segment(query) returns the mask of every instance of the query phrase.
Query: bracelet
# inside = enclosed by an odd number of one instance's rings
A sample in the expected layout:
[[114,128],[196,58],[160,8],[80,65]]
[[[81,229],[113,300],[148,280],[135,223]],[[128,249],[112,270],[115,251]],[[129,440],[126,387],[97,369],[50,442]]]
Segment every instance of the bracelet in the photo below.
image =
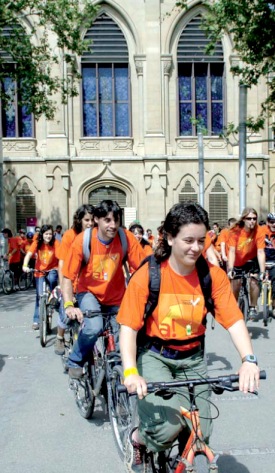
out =
[[125,378],[131,375],[137,375],[139,374],[137,369],[136,367],[132,367],[132,368],[125,369],[123,375],[124,373],[124,378]]
[[28,265],[23,265],[24,268],[28,268]]
[[74,303],[72,301],[68,301],[64,303],[64,309],[68,308],[69,307],[74,307]]

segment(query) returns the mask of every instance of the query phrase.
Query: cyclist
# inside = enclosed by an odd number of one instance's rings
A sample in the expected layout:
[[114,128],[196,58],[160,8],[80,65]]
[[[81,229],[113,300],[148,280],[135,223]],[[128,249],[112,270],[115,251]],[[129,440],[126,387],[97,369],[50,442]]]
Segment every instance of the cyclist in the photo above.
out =
[[229,250],[228,255],[228,276],[231,280],[232,289],[237,301],[241,284],[241,280],[237,275],[242,271],[251,272],[250,285],[250,307],[248,317],[250,320],[257,321],[257,303],[260,291],[258,279],[263,280],[265,276],[265,246],[263,229],[257,223],[258,216],[256,210],[252,208],[245,208],[242,213],[240,218],[231,228],[229,232],[228,243]]
[[14,273],[14,289],[19,291],[19,279],[21,272],[21,267],[20,260],[21,262],[20,244],[18,236],[14,236],[9,228],[4,228],[2,231],[3,236],[8,242],[8,249],[7,253],[4,257],[5,260],[8,260],[10,270]]
[[[156,251],[156,258],[160,261],[161,281],[158,303],[152,314],[144,321],[144,311],[149,296],[148,279],[148,265],[145,264],[132,276],[121,304],[117,319],[120,325],[120,343],[125,379],[124,383],[129,392],[138,392],[138,402],[139,426],[131,431],[126,445],[125,464],[130,472],[149,472],[148,465],[143,463],[146,446],[150,451],[158,452],[169,448],[182,430],[187,428],[185,421],[180,414],[180,406],[186,407],[186,392],[165,400],[153,394],[147,394],[146,382],[182,380],[188,378],[205,377],[207,369],[203,349],[207,311],[195,264],[203,250],[206,233],[209,227],[207,212],[198,204],[191,202],[175,204],[167,215],[163,227],[163,238]],[[244,392],[255,389],[259,383],[259,372],[253,352],[250,338],[241,313],[233,296],[226,273],[220,268],[208,263],[212,282],[212,297],[214,302],[216,319],[228,330],[242,360],[242,364],[239,370],[240,380],[240,389]],[[210,410],[208,394],[203,387],[196,389],[196,401],[201,413],[202,432],[208,441],[211,431]],[[137,363],[137,334],[145,323],[145,335],[140,347]]]
[[150,243],[144,237],[144,231],[143,227],[139,224],[135,223],[129,227],[129,231],[134,234],[135,237],[139,243],[140,243],[146,254],[147,255],[149,255],[153,253],[152,247]]
[[222,261],[226,264],[228,260],[228,243],[229,229],[236,223],[237,219],[233,217],[229,219],[228,218],[227,227],[223,228],[220,233],[218,238],[220,247]]
[[[94,223],[93,216],[94,211],[94,207],[89,204],[82,204],[76,211],[73,217],[73,224],[71,228],[65,232],[62,238],[61,243],[57,251],[57,257],[59,258],[58,267],[59,283],[62,288],[63,277],[62,268],[63,270],[64,261],[76,236],[84,230],[89,227],[93,227]],[[57,327],[57,336],[54,348],[55,353],[58,355],[63,355],[65,352],[64,338],[65,330],[67,326],[66,321],[66,315],[64,311],[63,298],[60,301],[59,313]]]
[[[95,227],[92,232],[90,256],[87,264],[83,264],[83,232],[76,237],[64,262],[63,271],[63,292],[65,313],[71,319],[76,319],[81,323],[83,319],[83,312],[89,310],[93,311],[95,316],[91,318],[86,318],[68,361],[69,373],[70,378],[80,378],[83,372],[82,368],[94,345],[103,327],[102,314],[108,314],[112,319],[112,324],[116,339],[118,339],[118,326],[115,319],[122,298],[125,291],[125,280],[123,270],[123,251],[118,232],[122,219],[122,210],[116,202],[111,200],[104,200],[95,207],[94,214]],[[123,230],[126,236],[128,248],[127,255],[127,261],[135,270],[146,256],[141,246],[132,233],[127,230]],[[73,283],[77,278],[76,296],[79,308],[74,307],[73,298]]]
[[[56,241],[53,233],[53,229],[52,225],[44,224],[41,228],[37,238],[33,242],[26,254],[23,264],[23,272],[30,272],[29,263],[33,255],[37,253],[37,257],[35,265],[35,270],[49,271],[47,278],[50,284],[50,289],[53,290],[58,283],[58,265],[57,250],[60,243]],[[39,328],[39,306],[40,298],[43,288],[44,275],[40,273],[35,273],[36,283],[36,298],[32,329],[37,331]]]
[[[265,248],[266,262],[270,262],[275,263],[275,213],[271,212],[267,214],[266,224],[261,227],[263,230],[265,237]],[[270,268],[268,272],[272,287],[272,298],[273,316],[275,316],[275,266]]]
[[[23,256],[23,260],[24,258],[24,257],[27,253],[33,242],[34,233],[32,232],[27,232],[26,237],[20,248],[21,253]],[[31,258],[29,262],[29,264],[30,268],[34,269],[35,268],[35,264],[36,256],[34,253]]]

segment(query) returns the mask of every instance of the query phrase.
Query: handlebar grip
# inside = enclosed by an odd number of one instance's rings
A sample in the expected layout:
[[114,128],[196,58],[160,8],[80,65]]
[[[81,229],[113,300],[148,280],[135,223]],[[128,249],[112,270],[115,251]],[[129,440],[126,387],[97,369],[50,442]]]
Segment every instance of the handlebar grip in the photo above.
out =
[[266,371],[265,370],[261,370],[260,373],[260,379],[266,379],[267,377]]
[[[231,375],[230,377],[230,381],[233,382],[238,382],[239,380],[239,375]],[[260,373],[260,379],[266,379],[267,377],[266,372],[265,370],[261,370]]]
[[127,387],[126,389],[125,385],[120,384],[117,386],[117,390],[118,394],[119,394],[127,392]]

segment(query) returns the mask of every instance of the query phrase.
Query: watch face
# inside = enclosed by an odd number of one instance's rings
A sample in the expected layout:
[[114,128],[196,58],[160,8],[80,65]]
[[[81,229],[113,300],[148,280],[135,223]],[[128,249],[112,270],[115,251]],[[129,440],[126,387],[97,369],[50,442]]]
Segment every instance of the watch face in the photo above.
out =
[[248,355],[244,357],[243,360],[243,361],[254,362],[252,363],[257,363],[257,359],[255,355]]

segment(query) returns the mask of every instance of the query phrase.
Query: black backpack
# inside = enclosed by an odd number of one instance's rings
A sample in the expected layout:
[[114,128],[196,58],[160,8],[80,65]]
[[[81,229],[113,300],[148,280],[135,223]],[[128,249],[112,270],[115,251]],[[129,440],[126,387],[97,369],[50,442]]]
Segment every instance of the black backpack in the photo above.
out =
[[[154,255],[148,255],[142,262],[139,268],[148,262],[149,266],[149,295],[147,303],[145,307],[144,319],[151,315],[158,303],[159,294],[160,288],[160,262],[157,261]],[[196,263],[196,267],[203,295],[204,295],[205,303],[208,312],[210,312],[214,317],[215,313],[214,308],[214,303],[212,297],[212,282],[208,264],[202,254],[198,259]]]

